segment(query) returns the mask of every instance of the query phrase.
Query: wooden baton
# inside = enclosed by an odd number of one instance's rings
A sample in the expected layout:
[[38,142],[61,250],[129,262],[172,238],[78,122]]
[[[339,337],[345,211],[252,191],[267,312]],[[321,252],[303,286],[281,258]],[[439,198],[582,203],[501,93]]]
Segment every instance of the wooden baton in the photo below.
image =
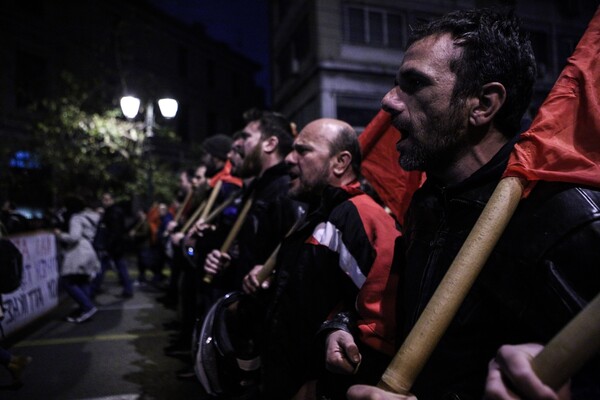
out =
[[564,327],[544,348],[532,361],[532,367],[537,376],[547,385],[556,390],[563,386],[584,364],[587,360],[596,355],[600,349],[600,294],[598,294],[587,306]]
[[[243,207],[234,224],[227,236],[220,249],[220,253],[225,253],[228,251],[240,230],[245,220],[253,201],[251,196],[246,202]],[[214,274],[205,274],[203,280],[205,283],[210,284],[214,278]]]

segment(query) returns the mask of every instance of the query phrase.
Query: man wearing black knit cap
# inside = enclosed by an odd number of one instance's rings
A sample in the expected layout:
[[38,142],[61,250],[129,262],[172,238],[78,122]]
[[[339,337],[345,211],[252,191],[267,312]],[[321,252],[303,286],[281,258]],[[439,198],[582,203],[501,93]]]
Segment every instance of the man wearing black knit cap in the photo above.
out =
[[202,151],[201,162],[207,166],[206,177],[211,177],[224,168],[227,159],[227,155],[231,148],[232,140],[230,137],[223,134],[216,134],[205,139],[201,145]]

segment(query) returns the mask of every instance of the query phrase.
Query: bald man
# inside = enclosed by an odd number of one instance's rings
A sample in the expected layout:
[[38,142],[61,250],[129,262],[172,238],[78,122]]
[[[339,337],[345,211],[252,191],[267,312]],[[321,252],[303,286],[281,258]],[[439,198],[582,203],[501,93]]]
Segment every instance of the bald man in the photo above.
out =
[[[261,399],[277,399],[292,398],[306,382],[315,380],[319,375],[323,357],[316,347],[315,337],[323,321],[337,312],[346,310],[359,316],[363,343],[376,349],[394,349],[395,291],[382,298],[383,287],[397,287],[397,276],[390,271],[395,240],[398,235],[393,219],[372,199],[360,190],[358,180],[361,156],[356,133],[347,123],[333,119],[319,119],[308,124],[295,139],[292,152],[285,157],[290,175],[289,195],[309,205],[306,219],[299,229],[283,241],[277,260],[275,279],[269,290],[270,298],[267,315],[265,348],[262,356],[263,376]],[[244,282],[251,288],[257,285],[251,274]]]

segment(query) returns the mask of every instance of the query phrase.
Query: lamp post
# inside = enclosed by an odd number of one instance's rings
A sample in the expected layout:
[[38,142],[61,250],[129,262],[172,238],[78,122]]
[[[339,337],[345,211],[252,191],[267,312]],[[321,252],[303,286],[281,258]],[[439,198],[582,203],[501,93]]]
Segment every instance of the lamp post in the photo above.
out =
[[[146,140],[154,135],[153,129],[155,125],[154,106],[152,101],[148,101],[145,107],[144,126],[145,130],[144,147],[148,156],[147,159],[147,173],[148,195],[148,203],[152,202],[154,192],[153,185],[153,167],[150,155],[150,147]],[[123,96],[120,101],[121,110],[126,118],[131,119],[135,118],[138,114],[141,102],[140,99],[133,96]],[[158,102],[160,113],[165,118],[170,119],[175,117],[178,109],[178,104],[176,100],[171,98],[160,98]]]

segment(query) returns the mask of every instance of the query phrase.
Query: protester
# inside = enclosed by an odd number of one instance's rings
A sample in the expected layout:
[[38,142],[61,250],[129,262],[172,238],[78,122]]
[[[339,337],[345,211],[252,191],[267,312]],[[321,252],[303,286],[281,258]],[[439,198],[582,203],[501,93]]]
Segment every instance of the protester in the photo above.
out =
[[[265,320],[265,348],[262,353],[263,375],[261,399],[280,399],[293,397],[307,381],[313,382],[321,372],[314,355],[313,341],[320,325],[336,307],[351,311],[357,303],[367,319],[380,321],[371,333],[374,342],[394,341],[388,334],[394,333],[393,319],[394,304],[377,307],[371,294],[381,286],[397,286],[397,278],[390,270],[394,241],[398,234],[393,219],[376,203],[359,189],[358,174],[360,166],[360,154],[356,133],[347,123],[331,119],[320,119],[310,123],[301,131],[294,143],[293,150],[286,158],[291,177],[289,195],[308,204],[306,221],[283,241],[277,258],[275,279],[270,289],[271,296]],[[243,281],[248,290],[258,290],[257,267]],[[314,385],[309,384],[307,391],[314,394]],[[374,304],[378,310],[367,309]]]
[[[182,255],[179,245],[179,241],[174,242],[172,238],[184,224],[194,211],[194,207],[198,205],[191,202],[197,203],[200,199],[194,201],[194,192],[193,187],[194,169],[186,169],[179,172],[178,179],[178,186],[171,206],[167,210],[170,217],[166,217],[168,219],[162,229],[163,233],[157,238],[161,241],[165,262],[170,266],[170,274],[166,294],[156,300],[159,301],[169,308],[174,308],[178,305],[181,269],[183,264]],[[165,219],[166,214],[161,218]]]
[[[403,133],[397,146],[403,169],[426,171],[428,180],[415,194],[408,211],[402,238],[397,242],[395,259],[401,274],[399,325],[401,340],[408,334],[454,259],[506,168],[508,157],[517,138],[521,119],[530,101],[535,73],[535,62],[530,43],[513,14],[487,9],[453,12],[438,20],[415,28],[401,64],[394,86],[383,99],[382,108],[391,114],[393,125]],[[580,310],[598,291],[598,246],[600,193],[596,190],[561,183],[539,182],[527,199],[522,201],[469,293],[412,387],[411,392],[420,399],[461,398],[482,398],[488,363],[504,343],[546,342]],[[593,361],[572,379],[571,397],[586,399],[600,397],[598,361]],[[362,386],[350,390],[352,399],[400,399],[406,397],[385,393],[375,388]],[[354,339],[348,333],[342,347],[339,340],[329,352],[346,353]],[[333,359],[331,367],[339,365],[340,360]]]
[[[181,322],[180,330],[172,344],[165,348],[165,354],[173,356],[189,355],[196,321],[199,315],[203,313],[204,305],[199,290],[202,279],[203,273],[197,264],[201,265],[208,250],[214,246],[214,240],[223,241],[215,235],[203,235],[202,240],[197,240],[197,234],[193,228],[186,232],[179,231],[171,235],[171,240],[174,246],[174,263],[178,263],[181,267],[181,273],[179,291],[180,298],[178,304]],[[241,179],[232,177],[230,173],[231,165],[228,161],[227,155],[231,148],[232,139],[228,136],[223,134],[218,134],[209,137],[202,142],[201,164],[206,166],[206,176],[209,180],[210,192],[204,192],[207,198],[218,185],[215,201],[213,208],[229,197],[238,192],[241,185]],[[219,223],[231,226],[237,214],[237,208],[232,204],[222,212]],[[193,371],[189,368],[185,368],[177,373],[178,378],[189,379],[194,377]]]
[[[243,204],[252,198],[252,204],[235,243],[236,252],[230,277],[231,281],[226,284],[221,294],[234,290],[241,290],[243,277],[256,265],[263,264],[298,218],[302,204],[291,200],[288,195],[289,177],[284,159],[291,149],[293,138],[290,122],[283,115],[273,112],[253,109],[246,112],[244,116],[247,122],[239,142],[243,143],[243,151],[232,151],[232,173],[246,180],[253,179],[244,189]],[[223,271],[224,267],[232,263],[232,255],[214,248],[208,255],[204,264],[204,270],[207,274],[215,275]]]
[[[170,276],[172,275],[171,258],[167,256],[165,246],[168,235],[166,231],[168,225],[173,218],[173,216],[165,202],[159,202],[157,206],[158,212],[158,221],[156,233],[156,253],[158,258],[157,265],[158,265],[157,272],[159,276],[163,276],[163,269],[165,265],[170,269]],[[171,282],[170,279],[167,285],[167,290],[170,288]]]
[[98,230],[102,230],[102,239],[100,244],[96,243],[102,267],[93,282],[92,288],[94,294],[98,294],[101,288],[105,273],[113,264],[118,274],[120,283],[122,287],[122,291],[119,297],[126,299],[133,297],[133,285],[128,270],[128,262],[126,258],[126,238],[127,234],[125,216],[125,212],[120,205],[115,203],[114,199],[110,193],[104,193],[101,198],[103,209],[103,214],[98,226]]
[[137,218],[128,234],[135,250],[138,273],[138,277],[133,284],[136,286],[145,287],[148,283],[147,271],[153,273],[152,279],[153,283],[157,278],[155,264],[159,257],[154,253],[154,249],[152,245],[152,235],[147,213],[143,210],[138,210]]
[[55,228],[55,233],[58,239],[61,250],[60,275],[62,284],[67,292],[78,305],[76,309],[65,319],[69,322],[80,323],[88,320],[98,311],[92,300],[91,281],[100,270],[101,265],[92,243],[100,217],[98,213],[86,207],[84,200],[75,196],[65,198],[65,205],[68,216],[69,231],[65,233]]

